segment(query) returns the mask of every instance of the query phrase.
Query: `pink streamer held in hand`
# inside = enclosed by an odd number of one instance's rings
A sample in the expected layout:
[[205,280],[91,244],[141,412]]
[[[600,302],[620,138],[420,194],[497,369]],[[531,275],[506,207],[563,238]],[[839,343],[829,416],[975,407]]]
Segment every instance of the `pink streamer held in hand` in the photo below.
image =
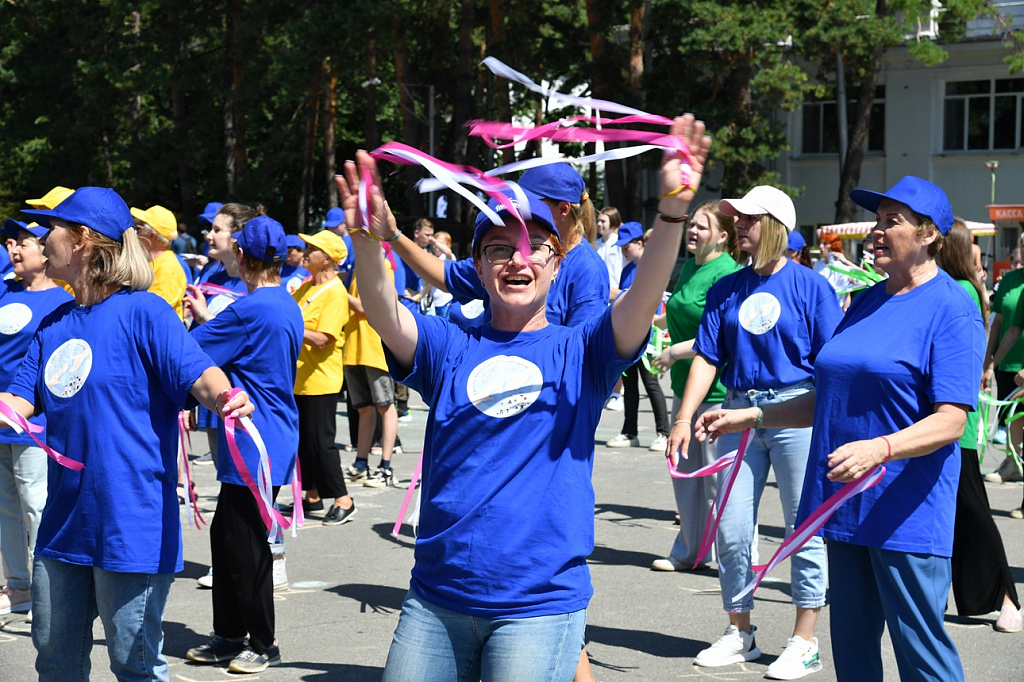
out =
[[32,439],[48,456],[59,464],[71,470],[80,471],[85,467],[83,463],[69,458],[59,453],[37,438],[35,434],[44,431],[44,427],[29,422],[26,418],[5,402],[0,401],[0,419],[7,423],[19,433],[26,432]]
[[690,479],[699,478],[716,474],[733,463],[736,457],[736,452],[717,459],[713,462],[693,472],[688,473],[679,471],[673,466],[671,458],[666,458],[671,478]]
[[423,458],[423,452],[422,449],[405,496],[391,534],[395,538],[399,537],[402,524],[404,520],[418,481],[421,473]]
[[753,433],[752,429],[745,429],[742,434],[739,448],[735,454],[726,478],[725,486],[720,486],[716,495],[715,503],[709,511],[704,535],[694,564],[695,569],[708,554],[714,541],[721,518],[723,512],[740,469],[743,458]]
[[199,510],[192,476],[191,465],[188,456],[191,452],[190,436],[184,421],[183,413],[179,412],[178,417],[179,441],[179,452],[182,462],[182,467],[185,475],[187,492],[185,496],[186,518],[190,527],[199,529],[201,523],[204,526],[208,525]]
[[[421,151],[398,142],[389,142],[369,153],[375,159],[386,160],[405,165],[420,165],[446,186],[469,201],[497,225],[503,225],[505,220],[474,193],[466,189],[463,184],[474,187],[498,203],[514,216],[521,227],[517,248],[525,262],[532,256],[532,248],[525,222],[532,219],[528,200],[520,187],[515,183],[488,176],[478,169],[468,166],[461,166],[444,162]],[[511,191],[515,197],[515,201],[506,195],[502,190]]]
[[[233,462],[241,477],[253,495],[264,524],[271,535],[276,534],[278,525],[284,529],[292,528],[292,522],[287,521],[273,505],[270,464],[265,445],[257,429],[248,417],[233,417],[227,414],[224,418],[226,440]],[[259,459],[255,478],[252,474],[239,450],[236,440],[236,431],[239,427],[251,437],[259,453]],[[234,387],[229,393],[232,398],[242,390]],[[301,497],[294,503],[301,507]]]
[[226,287],[206,282],[197,285],[198,289],[205,295],[210,296],[216,296],[220,295],[227,296],[234,300],[243,297],[245,294],[241,292],[230,289]]
[[733,597],[733,601],[738,601],[748,595],[752,596],[764,578],[770,571],[805,545],[824,525],[835,511],[849,499],[878,484],[882,479],[886,471],[884,466],[880,465],[858,480],[846,484],[831,496],[819,507],[782,543],[768,563],[762,566],[754,567],[757,575],[738,594]]

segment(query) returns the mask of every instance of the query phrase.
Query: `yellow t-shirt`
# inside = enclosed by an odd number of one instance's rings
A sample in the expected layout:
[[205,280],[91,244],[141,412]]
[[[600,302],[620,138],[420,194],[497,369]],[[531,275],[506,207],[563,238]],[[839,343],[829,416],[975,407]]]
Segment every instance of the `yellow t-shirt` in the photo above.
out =
[[[381,337],[371,327],[362,313],[353,313],[346,324],[344,329],[346,341],[344,352],[344,365],[349,366],[361,365],[379,369],[387,373],[388,369],[383,350]],[[351,293],[354,297],[358,297],[358,290],[355,275],[351,282]]]
[[183,270],[175,255],[172,251],[166,250],[149,263],[154,273],[153,281],[148,291],[157,295],[169,303],[175,310],[179,318],[183,318],[183,298],[186,288],[187,281]]
[[343,384],[343,368],[342,349],[347,344],[343,329],[349,317],[348,292],[340,279],[335,278],[321,285],[315,285],[312,280],[305,282],[292,295],[300,307],[305,329],[326,334],[333,339],[324,348],[318,349],[304,341],[299,355],[297,374],[294,390],[295,395],[326,395],[340,392]]

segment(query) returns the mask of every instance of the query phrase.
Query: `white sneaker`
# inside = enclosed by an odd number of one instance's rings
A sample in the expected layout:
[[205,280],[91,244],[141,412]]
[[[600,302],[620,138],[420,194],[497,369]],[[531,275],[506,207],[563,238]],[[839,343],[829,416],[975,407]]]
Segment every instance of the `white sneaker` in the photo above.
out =
[[273,590],[283,590],[289,588],[289,583],[286,570],[286,556],[282,554],[280,555],[274,555],[272,564],[273,586]]
[[635,436],[630,437],[623,434],[618,434],[606,442],[606,447],[611,448],[618,448],[639,447],[639,439]]
[[209,569],[207,574],[197,579],[197,582],[200,587],[207,589],[211,589],[213,585],[213,571],[212,566]]
[[999,483],[1016,482],[1022,480],[1021,472],[1012,456],[1008,454],[994,472],[987,474],[984,478],[985,482]]
[[1012,510],[1009,514],[1011,518],[1016,519],[1024,519],[1024,507],[1019,507]]
[[822,664],[819,659],[817,638],[813,638],[809,642],[795,635],[790,638],[784,651],[768,668],[765,677],[769,679],[784,680],[792,680],[799,679],[822,669]]
[[651,570],[659,572],[666,572],[685,571],[687,567],[670,555],[669,557],[656,559],[652,562]]
[[607,400],[604,406],[604,410],[615,411],[622,411],[624,408],[624,402],[620,394],[612,394]]
[[709,647],[700,652],[694,660],[694,665],[705,667],[719,667],[754,660],[761,656],[761,650],[756,646],[754,634],[757,628],[752,625],[749,633],[741,631],[735,626],[730,624],[721,638]]
[[658,434],[651,444],[648,449],[654,452],[664,452],[667,447],[667,436],[663,434]]
[[0,614],[21,613],[25,613],[30,611],[32,607],[32,599],[30,589],[14,589],[4,585],[0,590]]

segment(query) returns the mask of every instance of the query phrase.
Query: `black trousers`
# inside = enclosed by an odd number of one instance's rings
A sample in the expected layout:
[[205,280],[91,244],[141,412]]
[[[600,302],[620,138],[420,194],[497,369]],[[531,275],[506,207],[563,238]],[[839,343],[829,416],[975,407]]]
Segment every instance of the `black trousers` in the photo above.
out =
[[958,614],[962,616],[983,615],[1001,608],[1005,593],[1009,595],[1016,608],[1021,608],[1001,537],[992,517],[976,451],[972,449],[962,449],[962,464],[957,494],[952,559],[952,588]]
[[299,435],[298,454],[300,462],[304,490],[316,489],[322,498],[336,498],[348,495],[347,488],[341,465],[340,453],[335,442],[336,432],[336,415],[338,398],[337,394],[311,396],[295,395],[299,418]]
[[655,419],[657,434],[668,436],[670,429],[666,401],[657,376],[649,372],[639,360],[623,374],[624,421],[621,433],[627,436],[635,437],[638,433],[638,414],[640,397],[639,392],[638,379],[642,380],[650,402]]
[[[210,536],[214,583],[212,592],[214,632],[224,638],[237,639],[248,636],[252,650],[262,654],[273,644],[275,636],[275,614],[273,598],[272,556],[268,540],[268,531],[261,518],[257,504],[248,487],[222,483],[214,518],[210,526]],[[275,486],[273,493],[275,500],[279,489]]]

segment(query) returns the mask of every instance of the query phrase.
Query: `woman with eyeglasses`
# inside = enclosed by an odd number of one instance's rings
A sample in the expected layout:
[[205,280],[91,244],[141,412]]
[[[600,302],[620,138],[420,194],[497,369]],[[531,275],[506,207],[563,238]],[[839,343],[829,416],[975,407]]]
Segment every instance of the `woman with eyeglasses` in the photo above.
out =
[[[702,124],[688,116],[677,120],[670,131],[688,144],[694,155],[692,172],[683,173],[679,156],[666,155],[661,172],[661,198],[653,235],[630,290],[601,315],[573,328],[550,323],[547,313],[551,281],[559,275],[565,252],[550,208],[539,196],[524,190],[511,195],[528,231],[529,245],[520,244],[523,228],[506,208],[491,202],[503,222],[495,225],[484,213],[476,221],[473,246],[475,271],[491,300],[491,322],[466,331],[438,317],[415,316],[399,305],[378,243],[363,233],[353,238],[366,315],[384,342],[393,376],[421,393],[431,404],[423,460],[423,503],[411,582],[385,667],[384,680],[422,682],[491,679],[569,682],[577,670],[591,589],[586,560],[594,545],[593,438],[605,397],[618,376],[645,348],[651,321],[675,261],[685,215],[710,145]],[[376,163],[362,151],[337,182],[350,229],[358,227],[359,167],[376,174]],[[395,233],[394,219],[379,193],[372,195],[371,235],[380,240]]]
[[[697,411],[719,374],[727,392],[722,407],[761,406],[814,390],[814,360],[843,317],[834,292],[824,277],[785,258],[789,233],[797,226],[793,201],[777,187],[757,186],[740,199],[723,199],[718,208],[734,218],[739,249],[750,254],[753,263],[711,286],[693,348],[695,354],[665,455],[674,459],[688,450]],[[788,536],[793,532],[809,453],[811,429],[756,428],[719,521],[716,545],[723,605],[730,622],[722,637],[695,657],[695,666],[719,667],[760,658],[751,619],[752,598],[735,598],[753,577],[752,548],[760,500],[771,468],[775,472]],[[814,629],[826,596],[826,561],[823,541],[815,537],[791,558],[792,600],[796,608],[795,627],[783,653],[768,667],[766,676],[772,679],[797,679],[821,669]],[[719,440],[719,454],[737,451],[740,437],[734,433]],[[724,484],[728,469],[719,475],[719,487]]]

